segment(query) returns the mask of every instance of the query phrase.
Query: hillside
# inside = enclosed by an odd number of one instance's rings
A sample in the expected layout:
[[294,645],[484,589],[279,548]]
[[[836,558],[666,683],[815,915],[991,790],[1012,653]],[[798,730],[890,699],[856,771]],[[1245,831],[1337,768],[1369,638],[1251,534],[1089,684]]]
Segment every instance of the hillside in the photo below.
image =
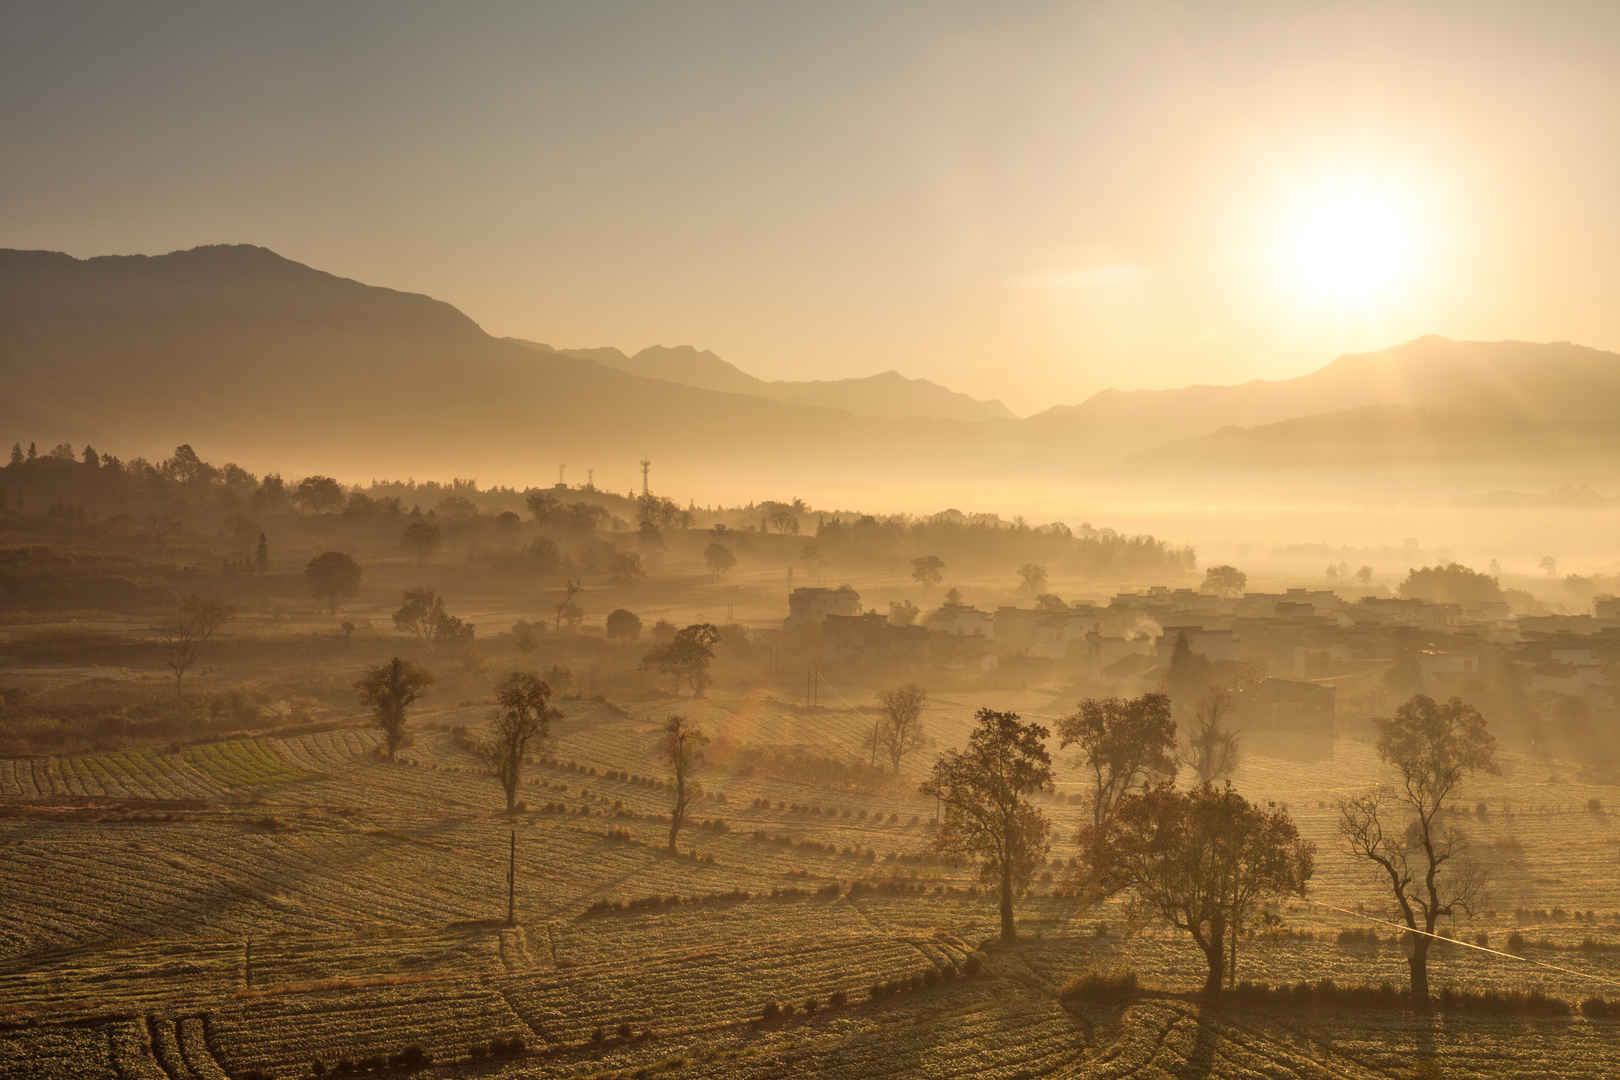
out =
[[[1314,461],[1352,463],[1361,439],[1398,437],[1385,445],[1432,456],[1424,447],[1444,429],[1467,429],[1488,436],[1469,452],[1487,460],[1496,450],[1539,442],[1548,428],[1600,428],[1620,405],[1620,355],[1565,343],[1467,342],[1429,336],[1380,352],[1342,356],[1317,371],[1294,379],[1157,391],[1103,391],[1079,405],[1054,408],[1029,419],[1027,426],[1037,438],[1060,442],[1083,438],[1113,445],[1129,456],[1165,444],[1180,445],[1174,452],[1141,454],[1143,462],[1198,462],[1206,451],[1232,463],[1266,467],[1273,451],[1307,446]],[[1412,423],[1419,412],[1440,426],[1425,433]],[[1343,453],[1332,450],[1334,439],[1350,440]],[[1256,429],[1255,435],[1243,435],[1222,429]],[[1310,424],[1288,422],[1333,416]],[[1195,445],[1183,440],[1213,437]]]
[[184,440],[259,468],[333,470],[348,478],[433,472],[521,483],[561,462],[596,469],[609,485],[630,484],[643,454],[660,462],[660,480],[688,488],[725,476],[728,496],[791,486],[833,502],[878,481],[897,481],[918,500],[966,501],[1004,487],[1006,475],[1099,478],[1121,463],[1168,477],[1213,466],[1262,472],[1299,464],[1353,470],[1374,459],[1394,466],[1440,464],[1463,471],[1504,464],[1547,472],[1603,453],[1620,405],[1620,356],[1570,344],[1482,343],[1423,338],[1382,352],[1345,356],[1301,378],[1154,391],[1111,391],[1019,421],[998,402],[982,402],[891,371],[857,380],[767,382],[692,347],[561,349],[492,336],[441,300],[341,279],[256,246],[209,246],[161,256],[109,256],[82,260],[47,252],[0,251],[0,420],[24,439],[87,441],[125,455],[162,455]]
[[835,380],[763,380],[748,374],[710,351],[687,346],[651,346],[630,356],[615,348],[555,349],[538,344],[534,347],[595,362],[645,378],[657,379],[697,388],[841,410],[857,416],[895,418],[923,418],[969,422],[1014,419],[1014,415],[1000,400],[982,401],[953,391],[929,380],[908,378],[893,370],[866,377]]
[[[739,446],[755,447],[735,473],[757,483],[791,460],[794,441],[823,440],[834,455],[859,454],[896,430],[820,407],[644,379],[603,364],[591,353],[565,353],[492,338],[458,310],[437,300],[338,278],[258,247],[211,246],[157,257],[113,256],[81,260],[54,253],[0,251],[0,421],[26,438],[71,439],[131,454],[164,454],[180,440],[224,450],[251,466],[335,471],[349,477],[425,471],[522,479],[561,460],[596,466],[620,461],[626,483],[643,453],[694,472],[737,464]],[[930,438],[925,426],[902,431],[926,446]]]

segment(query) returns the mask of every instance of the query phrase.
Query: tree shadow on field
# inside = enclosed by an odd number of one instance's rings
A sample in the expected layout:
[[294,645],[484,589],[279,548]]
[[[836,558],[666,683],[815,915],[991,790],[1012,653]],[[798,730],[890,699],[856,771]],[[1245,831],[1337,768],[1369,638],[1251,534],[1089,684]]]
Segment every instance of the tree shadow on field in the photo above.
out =
[[1220,1041],[1220,1034],[1213,1015],[1206,1015],[1206,1010],[1201,1006],[1194,1017],[1195,1031],[1193,1044],[1182,1063],[1172,1073],[1179,1080],[1203,1080],[1214,1075],[1215,1060]]

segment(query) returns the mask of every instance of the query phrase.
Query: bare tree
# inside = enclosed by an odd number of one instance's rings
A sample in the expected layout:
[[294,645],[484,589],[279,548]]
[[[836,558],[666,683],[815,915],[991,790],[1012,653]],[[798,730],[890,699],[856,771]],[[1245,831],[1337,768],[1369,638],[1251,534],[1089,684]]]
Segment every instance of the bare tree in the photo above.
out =
[[1314,867],[1314,846],[1302,841],[1285,810],[1254,807],[1228,785],[1222,790],[1207,784],[1190,793],[1176,791],[1168,779],[1144,792],[1127,795],[1104,824],[1083,830],[1081,839],[1097,881],[1107,893],[1126,889],[1149,913],[1190,934],[1203,953],[1208,967],[1204,993],[1215,997],[1222,988],[1228,932],[1235,934],[1245,911],[1266,896],[1301,895]]
[[549,705],[550,689],[547,683],[530,673],[511,673],[499,685],[496,692],[497,710],[492,722],[491,736],[480,745],[479,752],[488,770],[502,785],[506,798],[506,809],[509,814],[515,811],[525,755],[532,743],[543,743],[549,738],[551,722],[561,715]]
[[568,623],[571,630],[576,630],[584,616],[583,610],[574,598],[582,589],[579,580],[570,578],[566,581],[564,598],[556,605],[556,629],[559,633],[564,622]]
[[978,858],[982,879],[998,881],[1002,941],[1016,940],[1013,902],[1024,890],[1049,851],[1050,821],[1026,796],[1052,788],[1051,759],[1045,745],[1049,732],[1043,725],[1022,723],[1018,714],[982,708],[976,713],[977,724],[964,751],[948,751],[936,761],[929,779],[921,786],[922,793],[940,800],[944,818],[935,842],[940,850]]
[[1400,777],[1400,790],[1379,789],[1341,803],[1340,832],[1351,854],[1373,862],[1388,879],[1399,914],[1408,928],[1408,959],[1413,1007],[1426,1011],[1429,1007],[1427,961],[1438,919],[1459,910],[1471,914],[1482,898],[1484,871],[1469,856],[1466,836],[1446,819],[1445,808],[1466,778],[1475,772],[1496,772],[1495,741],[1479,711],[1455,697],[1443,705],[1417,694],[1400,707],[1393,719],[1379,721],[1378,754]]
[[1200,784],[1208,784],[1230,777],[1236,768],[1239,756],[1238,734],[1228,726],[1234,698],[1230,691],[1222,688],[1214,688],[1198,704],[1195,730],[1188,735],[1188,762],[1196,771]]
[[1174,758],[1175,728],[1168,696],[1152,692],[1134,699],[1086,699],[1076,712],[1059,721],[1060,747],[1079,745],[1083,753],[1082,763],[1092,775],[1093,827],[1105,824],[1122,797],[1160,777],[1173,777],[1177,767]]
[[355,684],[362,702],[373,710],[373,721],[384,733],[387,760],[393,761],[398,747],[403,743],[406,723],[406,709],[418,699],[423,691],[434,680],[427,671],[397,656],[387,663],[371,669]]
[[890,759],[894,772],[898,774],[904,757],[923,743],[921,713],[927,699],[926,691],[914,684],[908,684],[896,689],[883,692],[878,698],[884,714],[876,730],[876,743]]
[[671,715],[664,727],[661,748],[662,756],[670,763],[675,787],[675,796],[671,814],[671,825],[668,840],[668,851],[675,852],[679,831],[685,820],[688,808],[701,794],[701,788],[691,775],[701,765],[703,748],[709,740],[698,727],[681,715]]
[[197,661],[210,640],[223,624],[234,615],[234,609],[218,600],[187,593],[181,600],[173,616],[153,629],[166,655],[165,662],[174,675],[177,699],[183,712],[184,708],[183,680],[186,673]]

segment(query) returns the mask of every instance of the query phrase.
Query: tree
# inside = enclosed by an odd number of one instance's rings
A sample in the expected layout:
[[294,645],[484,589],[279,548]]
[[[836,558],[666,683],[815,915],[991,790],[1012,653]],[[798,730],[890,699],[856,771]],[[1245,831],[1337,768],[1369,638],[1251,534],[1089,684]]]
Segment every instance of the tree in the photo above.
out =
[[1208,693],[1213,675],[1212,665],[1207,658],[1192,651],[1185,632],[1178,632],[1166,674],[1166,688],[1173,705],[1179,701],[1184,707],[1202,699]]
[[1180,792],[1167,780],[1123,799],[1107,822],[1083,830],[1081,839],[1098,885],[1106,892],[1129,891],[1140,906],[1171,925],[1188,932],[1205,955],[1208,970],[1203,992],[1213,997],[1220,993],[1226,966],[1227,936],[1239,929],[1244,913],[1264,898],[1302,895],[1314,868],[1314,846],[1301,840],[1285,810],[1252,806],[1228,785],[1222,790],[1206,784],[1190,793]]
[[397,749],[404,740],[407,708],[415,702],[434,679],[426,670],[395,656],[389,662],[368,670],[355,685],[362,703],[372,709],[374,722],[384,733],[387,760],[393,761]]
[[183,680],[186,673],[198,660],[210,639],[234,615],[234,609],[216,599],[207,598],[189,593],[181,599],[173,616],[153,629],[166,655],[166,664],[174,674],[177,699],[184,710]]
[[1037,610],[1046,613],[1061,613],[1068,610],[1068,606],[1059,595],[1044,593],[1037,596],[1035,606]]
[[100,456],[92,446],[87,444],[83,449],[81,457],[82,463],[87,466],[93,468],[98,468],[100,465]]
[[477,629],[460,618],[449,614],[441,597],[429,586],[405,591],[401,608],[392,615],[397,629],[414,634],[432,647],[451,646],[459,648],[470,647]]
[[509,814],[515,811],[524,759],[531,743],[543,743],[549,738],[551,722],[561,715],[549,705],[550,689],[546,682],[529,673],[511,673],[498,685],[496,694],[497,710],[493,719],[491,736],[480,745],[479,752],[488,770],[502,785],[506,798],[506,809]]
[[1165,694],[1151,693],[1132,699],[1111,698],[1083,700],[1077,711],[1059,721],[1060,747],[1081,746],[1083,765],[1090,771],[1092,782],[1093,827],[1101,827],[1110,819],[1121,800],[1137,788],[1147,786],[1158,778],[1173,777],[1177,766],[1174,758],[1175,728],[1169,699]]
[[1241,596],[1245,591],[1247,583],[1247,575],[1229,564],[1207,568],[1202,591],[1220,596],[1231,597]]
[[574,598],[582,590],[578,579],[569,579],[565,584],[565,593],[563,599],[556,605],[556,630],[560,632],[564,621],[568,623],[571,630],[577,630],[584,616],[583,610]]
[[731,550],[724,545],[717,542],[711,542],[707,547],[704,554],[705,562],[716,582],[734,567],[737,561]]
[[23,464],[25,460],[23,451],[19,443],[14,443],[10,456],[10,465],[15,466],[19,466]]
[[1362,565],[1356,572],[1355,576],[1358,583],[1364,587],[1370,584],[1374,573],[1373,568],[1369,565]]
[[336,480],[330,477],[317,475],[307,477],[300,481],[291,497],[293,502],[302,506],[311,512],[322,513],[336,511],[342,507],[344,498],[341,486]]
[[527,653],[532,652],[539,644],[539,633],[544,627],[525,620],[518,620],[513,624],[512,631],[514,642],[520,651]]
[[396,628],[403,632],[408,632],[425,641],[431,642],[436,626],[437,616],[444,614],[444,602],[432,588],[424,586],[414,589],[405,590],[402,605],[392,616]]
[[615,583],[622,585],[632,584],[645,578],[645,571],[642,566],[640,553],[614,551],[611,556],[610,565],[610,576]]
[[362,569],[352,557],[342,552],[328,551],[312,559],[306,566],[304,573],[307,582],[316,599],[326,604],[330,614],[334,615],[340,602],[357,594],[362,575]]
[[896,689],[883,692],[879,697],[883,713],[877,728],[876,743],[889,756],[894,772],[898,774],[904,756],[922,744],[921,713],[927,699],[926,691],[914,684],[907,684]]
[[255,570],[261,574],[268,572],[270,565],[269,551],[266,536],[261,532],[258,537],[255,553]]
[[1049,851],[1050,822],[1027,796],[1052,789],[1051,758],[1044,744],[1050,732],[1043,725],[1022,723],[1018,714],[982,708],[976,714],[977,724],[964,751],[949,751],[940,756],[920,791],[941,801],[943,820],[934,842],[941,851],[978,858],[982,879],[998,881],[1001,937],[1006,943],[1016,939],[1013,908],[1014,897],[1022,894]]
[[915,624],[920,613],[917,606],[909,601],[890,601],[888,620],[894,626],[911,626]]
[[1237,733],[1225,725],[1232,710],[1233,697],[1229,690],[1217,688],[1210,691],[1199,703],[1196,716],[1197,727],[1188,735],[1188,761],[1197,774],[1200,784],[1208,784],[1229,778],[1237,766],[1239,754]]
[[1039,596],[1046,587],[1047,581],[1047,571],[1045,566],[1034,563],[1025,563],[1019,570],[1019,575],[1021,579],[1021,588],[1028,593]]
[[1550,577],[1556,577],[1557,573],[1557,561],[1555,557],[1551,555],[1543,555],[1538,562],[1539,567]]
[[442,540],[441,531],[436,523],[425,518],[416,518],[407,523],[402,533],[401,546],[414,554],[419,564],[423,562],[441,546]]
[[1468,608],[1503,602],[1504,596],[1497,579],[1491,575],[1480,573],[1458,563],[1411,569],[1398,590],[1402,597],[1427,601],[1433,603],[1452,603]]
[[703,747],[709,742],[701,730],[680,715],[671,715],[664,728],[660,752],[670,764],[673,775],[675,794],[667,846],[669,851],[675,852],[678,833],[685,819],[688,807],[701,795],[701,788],[690,776],[701,765]]
[[924,587],[925,591],[941,583],[946,565],[936,554],[912,558],[912,578]]
[[708,670],[714,656],[714,647],[721,638],[718,629],[710,623],[690,625],[678,631],[668,645],[647,654],[643,663],[654,666],[675,679],[677,690],[682,679],[689,681],[695,697],[702,697],[709,680]]
[[613,611],[608,615],[605,624],[606,637],[610,640],[638,640],[642,627],[641,619],[626,609],[620,608]]
[[1399,774],[1399,791],[1382,788],[1340,803],[1340,833],[1351,854],[1370,861],[1387,877],[1398,912],[1408,928],[1408,959],[1413,1006],[1428,1010],[1427,958],[1438,919],[1460,909],[1470,915],[1483,894],[1484,874],[1468,856],[1467,837],[1449,822],[1446,807],[1470,774],[1496,771],[1495,741],[1479,711],[1456,697],[1444,704],[1418,694],[1402,705],[1392,719],[1379,721],[1377,749],[1381,759]]

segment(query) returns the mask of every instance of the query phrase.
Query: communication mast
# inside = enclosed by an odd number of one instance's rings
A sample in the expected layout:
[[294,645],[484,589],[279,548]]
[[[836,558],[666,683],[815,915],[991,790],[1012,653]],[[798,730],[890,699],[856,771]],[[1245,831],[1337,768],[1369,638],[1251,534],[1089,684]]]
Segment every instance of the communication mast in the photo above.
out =
[[640,465],[643,477],[643,497],[650,494],[649,482],[648,477],[652,463],[649,459],[644,457],[640,462]]

